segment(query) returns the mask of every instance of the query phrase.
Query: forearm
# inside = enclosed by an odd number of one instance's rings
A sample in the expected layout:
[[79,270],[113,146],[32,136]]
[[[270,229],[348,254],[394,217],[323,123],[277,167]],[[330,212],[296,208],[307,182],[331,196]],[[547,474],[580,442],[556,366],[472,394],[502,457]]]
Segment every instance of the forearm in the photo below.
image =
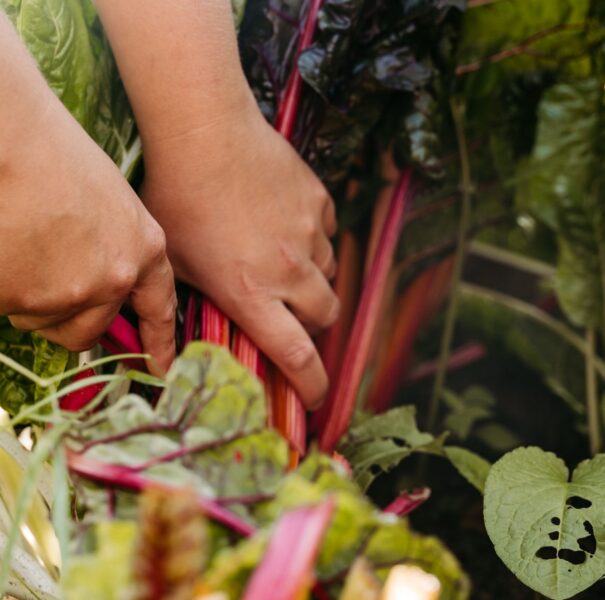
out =
[[41,120],[49,110],[61,110],[61,104],[45,82],[34,61],[4,13],[0,9],[0,164],[7,159],[8,153],[27,145],[24,141],[39,127]]
[[109,38],[139,126],[146,152],[167,140],[185,135],[190,131],[202,130],[251,101],[251,95],[241,68],[233,19],[229,0],[182,0],[167,2],[163,0],[94,0]]

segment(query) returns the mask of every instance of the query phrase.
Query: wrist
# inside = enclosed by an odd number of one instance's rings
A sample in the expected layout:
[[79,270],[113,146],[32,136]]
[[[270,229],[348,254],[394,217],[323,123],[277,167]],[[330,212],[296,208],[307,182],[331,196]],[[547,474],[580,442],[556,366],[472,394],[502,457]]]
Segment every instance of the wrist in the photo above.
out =
[[247,85],[238,93],[230,95],[230,99],[219,108],[213,107],[207,111],[193,110],[184,112],[167,127],[165,123],[156,124],[141,131],[146,173],[148,179],[160,174],[163,180],[172,174],[175,179],[179,177],[183,168],[190,168],[192,157],[197,157],[197,169],[207,172],[221,165],[227,160],[232,162],[242,142],[269,126],[263,116],[250,89]]

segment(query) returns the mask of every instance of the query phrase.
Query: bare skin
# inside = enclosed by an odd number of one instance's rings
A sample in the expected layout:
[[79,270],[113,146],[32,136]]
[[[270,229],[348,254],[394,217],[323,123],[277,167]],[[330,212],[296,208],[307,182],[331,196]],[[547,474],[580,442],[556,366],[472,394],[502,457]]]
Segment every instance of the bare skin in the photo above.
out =
[[166,233],[169,257],[178,278],[200,289],[215,301],[285,373],[310,409],[318,406],[327,390],[327,376],[309,333],[332,325],[340,308],[327,280],[334,275],[335,263],[329,238],[336,229],[333,204],[323,185],[284,140],[265,122],[252,97],[240,66],[229,0],[180,0],[174,3],[163,0],[95,0],[113,49],[142,134],[146,171],[143,200]]
[[166,369],[174,358],[175,296],[173,273],[165,251],[165,237],[161,228],[149,214],[113,164],[86,134],[51,91],[5,16],[0,13],[0,190],[0,314],[8,315],[15,328],[34,331],[74,351],[81,351],[94,345],[115,317],[124,301],[130,301],[139,318],[143,347],[157,359],[151,365],[157,373]]

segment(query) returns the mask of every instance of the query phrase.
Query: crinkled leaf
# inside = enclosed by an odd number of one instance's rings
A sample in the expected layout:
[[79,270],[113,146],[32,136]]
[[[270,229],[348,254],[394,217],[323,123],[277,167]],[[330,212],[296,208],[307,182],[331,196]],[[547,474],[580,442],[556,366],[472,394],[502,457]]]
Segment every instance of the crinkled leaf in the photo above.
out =
[[[272,494],[284,475],[288,461],[287,444],[277,433],[266,428],[266,401],[261,383],[224,348],[200,342],[190,344],[168,373],[165,388],[155,410],[141,397],[129,395],[79,425],[78,443],[70,446],[86,458],[106,464],[126,466],[151,480],[170,485],[191,487],[203,496],[228,500],[232,509],[246,512],[245,506],[239,506],[238,499],[250,496]],[[88,487],[87,502],[97,510],[102,506],[102,497]],[[128,500],[124,499],[128,510]]]

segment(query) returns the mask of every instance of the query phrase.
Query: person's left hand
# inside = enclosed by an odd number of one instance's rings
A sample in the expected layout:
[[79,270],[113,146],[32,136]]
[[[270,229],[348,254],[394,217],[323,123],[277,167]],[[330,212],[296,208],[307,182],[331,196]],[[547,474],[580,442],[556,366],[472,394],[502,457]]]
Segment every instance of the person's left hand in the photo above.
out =
[[287,142],[266,122],[252,99],[239,110],[223,116],[204,127],[170,139],[148,139],[145,150],[146,178],[142,196],[147,207],[163,228],[167,236],[168,254],[178,278],[201,290],[244,330],[254,342],[287,376],[309,409],[317,407],[327,390],[327,376],[310,335],[333,324],[339,312],[339,303],[328,282],[335,273],[336,265],[329,237],[335,233],[336,225],[333,202],[323,185]]

